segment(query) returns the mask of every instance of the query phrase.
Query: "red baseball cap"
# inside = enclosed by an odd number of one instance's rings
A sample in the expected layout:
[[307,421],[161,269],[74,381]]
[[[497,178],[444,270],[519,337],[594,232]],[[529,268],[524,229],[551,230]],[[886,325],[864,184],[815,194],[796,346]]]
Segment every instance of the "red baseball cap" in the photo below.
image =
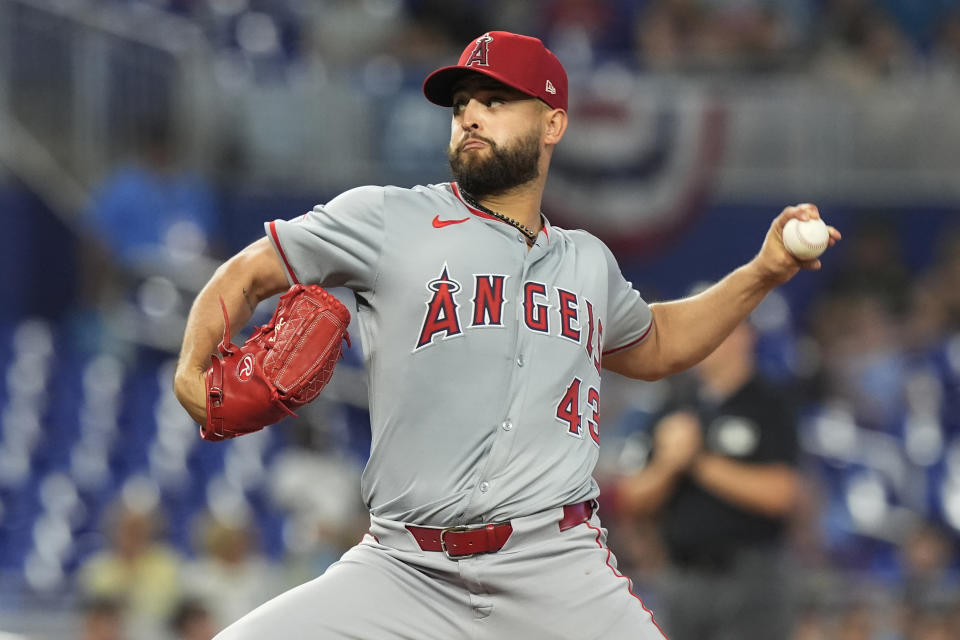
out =
[[557,57],[536,38],[503,31],[491,31],[477,38],[466,47],[460,57],[457,65],[440,68],[429,75],[424,81],[423,92],[428,100],[441,106],[452,107],[453,88],[456,82],[467,73],[479,73],[495,79],[511,87],[542,100],[553,108],[567,109],[567,99],[568,85],[566,72]]

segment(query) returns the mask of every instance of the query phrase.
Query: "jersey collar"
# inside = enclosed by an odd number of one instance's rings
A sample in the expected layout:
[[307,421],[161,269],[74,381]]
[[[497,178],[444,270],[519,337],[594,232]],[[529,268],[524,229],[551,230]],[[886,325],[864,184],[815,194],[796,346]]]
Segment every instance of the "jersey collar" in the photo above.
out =
[[[482,218],[491,220],[504,225],[513,229],[514,227],[508,223],[475,208],[468,203],[462,196],[457,182],[450,182],[449,184],[454,195],[472,214]],[[541,218],[542,226],[541,233],[545,236],[547,244],[551,243],[549,230],[551,225],[545,215],[541,213]],[[539,235],[535,244],[539,244],[540,240]]]

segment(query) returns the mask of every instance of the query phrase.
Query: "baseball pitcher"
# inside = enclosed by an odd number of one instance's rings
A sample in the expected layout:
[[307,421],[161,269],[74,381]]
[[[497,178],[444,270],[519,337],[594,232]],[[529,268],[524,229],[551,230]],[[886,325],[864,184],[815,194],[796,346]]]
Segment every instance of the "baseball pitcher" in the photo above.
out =
[[[604,368],[638,379],[655,380],[691,366],[709,354],[773,288],[803,269],[819,269],[819,260],[800,262],[785,250],[780,233],[787,219],[820,217],[814,205],[789,206],[772,222],[758,255],[699,296],[649,306],[624,278],[609,248],[587,232],[554,227],[539,210],[552,154],[567,128],[567,76],[561,63],[538,39],[495,30],[469,43],[457,63],[431,73],[422,87],[428,100],[451,110],[450,165],[455,181],[411,188],[367,186],[351,190],[297,218],[265,223],[265,235],[225,263],[199,294],[190,313],[175,382],[177,397],[210,438],[232,437],[274,422],[323,386],[315,371],[327,371],[339,352],[347,317],[319,288],[345,286],[355,291],[370,390],[372,450],[362,478],[362,495],[370,511],[370,532],[321,576],[266,603],[222,632],[218,640],[354,638],[361,639],[661,639],[663,635],[610,552],[598,514],[598,486],[592,476],[600,441],[601,374]],[[289,288],[299,307],[283,302],[269,325],[241,349],[224,338],[224,320],[242,327],[260,301]],[[244,392],[249,380],[256,382],[259,401]],[[831,244],[841,236],[831,227]]]

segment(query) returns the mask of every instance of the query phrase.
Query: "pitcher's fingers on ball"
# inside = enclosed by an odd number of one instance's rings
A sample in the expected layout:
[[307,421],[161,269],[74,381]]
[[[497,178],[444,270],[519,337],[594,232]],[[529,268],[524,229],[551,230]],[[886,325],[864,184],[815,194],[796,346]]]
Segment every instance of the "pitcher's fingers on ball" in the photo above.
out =
[[803,203],[796,205],[796,207],[800,214],[799,218],[803,220],[812,219],[819,219],[821,216],[818,207],[811,203]]
[[790,205],[785,208],[782,213],[789,218],[798,217],[801,213],[798,205]]
[[778,216],[772,221],[772,227],[778,231],[782,235],[783,227],[792,219],[800,217],[801,213],[797,206],[790,205],[784,208]]
[[782,230],[786,223],[793,219],[804,221],[812,219],[820,219],[819,209],[816,205],[809,203],[801,203],[785,207],[775,221],[775,226]]
[[827,225],[829,226],[827,227],[830,239],[829,240],[829,246],[833,246],[842,239],[842,235],[835,227]]

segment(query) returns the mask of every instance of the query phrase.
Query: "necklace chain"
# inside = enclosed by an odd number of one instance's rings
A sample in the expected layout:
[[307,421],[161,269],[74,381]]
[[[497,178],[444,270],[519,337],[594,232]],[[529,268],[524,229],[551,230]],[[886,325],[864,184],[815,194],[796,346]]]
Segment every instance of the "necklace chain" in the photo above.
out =
[[460,191],[466,201],[475,208],[483,212],[507,223],[513,226],[526,236],[528,244],[533,244],[536,240],[538,234],[525,225],[505,215],[490,209],[482,204],[470,194],[461,188]]

